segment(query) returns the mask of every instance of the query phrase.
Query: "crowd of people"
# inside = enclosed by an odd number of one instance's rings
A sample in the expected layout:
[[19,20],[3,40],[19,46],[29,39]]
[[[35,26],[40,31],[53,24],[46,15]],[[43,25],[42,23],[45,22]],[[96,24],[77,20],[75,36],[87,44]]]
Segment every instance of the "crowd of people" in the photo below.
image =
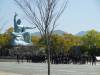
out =
[[[66,55],[51,55],[50,59],[50,63],[53,64],[88,64],[89,63],[93,65],[96,65],[96,56],[95,55],[87,56],[82,55],[80,56]],[[45,55],[33,55],[29,54],[21,55],[17,54],[17,62],[20,63],[18,62],[23,62],[25,59],[27,62],[40,63],[46,63],[47,61],[47,56]]]
[[89,63],[93,65],[94,63],[96,66],[96,56],[92,55],[93,56],[80,56],[66,55],[62,56],[64,55],[59,55],[57,56],[52,56],[52,60],[51,60],[53,64],[89,64],[87,63],[91,62]]

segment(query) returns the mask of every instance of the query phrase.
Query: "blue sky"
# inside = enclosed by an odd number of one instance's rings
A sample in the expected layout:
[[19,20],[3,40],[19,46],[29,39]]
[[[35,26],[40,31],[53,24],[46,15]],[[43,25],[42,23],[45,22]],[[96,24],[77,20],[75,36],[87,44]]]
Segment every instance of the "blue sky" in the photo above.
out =
[[[100,31],[100,5],[99,0],[69,0],[69,3],[67,8],[64,12],[60,19],[58,21],[58,25],[59,25],[56,29],[62,30],[66,32],[76,34],[77,32],[90,30],[92,29],[96,29],[94,30]],[[17,5],[14,1],[15,0],[0,0],[0,31],[1,29],[3,33],[7,28],[8,28],[12,26],[13,26],[13,17],[15,12],[19,13],[19,15],[21,18],[23,23],[21,24],[27,25],[31,25],[25,21],[24,16],[21,11]],[[38,30],[36,29],[32,31],[34,31],[34,32]]]

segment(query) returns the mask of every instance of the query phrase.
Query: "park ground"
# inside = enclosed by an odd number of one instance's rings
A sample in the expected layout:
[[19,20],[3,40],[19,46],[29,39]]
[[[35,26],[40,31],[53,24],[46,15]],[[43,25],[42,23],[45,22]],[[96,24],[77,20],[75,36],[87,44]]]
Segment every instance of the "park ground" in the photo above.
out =
[[[29,63],[23,62],[25,63],[19,63],[19,64],[16,62],[0,62],[0,75],[47,75],[47,63]],[[100,63],[96,63],[98,64],[91,66],[93,65],[87,64],[82,65],[76,64],[51,64],[51,75],[100,75]]]

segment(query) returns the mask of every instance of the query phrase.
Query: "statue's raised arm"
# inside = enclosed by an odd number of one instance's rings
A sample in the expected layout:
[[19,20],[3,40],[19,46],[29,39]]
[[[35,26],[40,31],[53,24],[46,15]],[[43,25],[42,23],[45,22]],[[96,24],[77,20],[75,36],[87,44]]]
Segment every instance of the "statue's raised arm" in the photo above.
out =
[[15,13],[14,18],[14,31],[17,32],[22,32],[23,26],[22,24],[21,26],[21,20],[16,17],[18,16],[17,13]]
[[18,16],[17,13],[15,13],[14,18],[14,30],[16,33],[17,29],[17,22],[16,17]]

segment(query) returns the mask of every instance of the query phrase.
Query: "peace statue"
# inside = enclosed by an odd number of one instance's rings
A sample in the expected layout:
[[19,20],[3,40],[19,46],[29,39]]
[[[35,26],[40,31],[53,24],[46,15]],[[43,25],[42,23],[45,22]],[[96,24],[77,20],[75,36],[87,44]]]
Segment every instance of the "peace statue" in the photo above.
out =
[[12,45],[14,46],[18,45],[27,46],[28,45],[32,45],[31,38],[31,34],[25,30],[28,29],[34,29],[31,27],[25,27],[22,25],[21,24],[21,20],[16,18],[18,17],[16,16],[18,16],[15,12],[14,19],[14,32],[12,32],[13,39],[12,40]]

